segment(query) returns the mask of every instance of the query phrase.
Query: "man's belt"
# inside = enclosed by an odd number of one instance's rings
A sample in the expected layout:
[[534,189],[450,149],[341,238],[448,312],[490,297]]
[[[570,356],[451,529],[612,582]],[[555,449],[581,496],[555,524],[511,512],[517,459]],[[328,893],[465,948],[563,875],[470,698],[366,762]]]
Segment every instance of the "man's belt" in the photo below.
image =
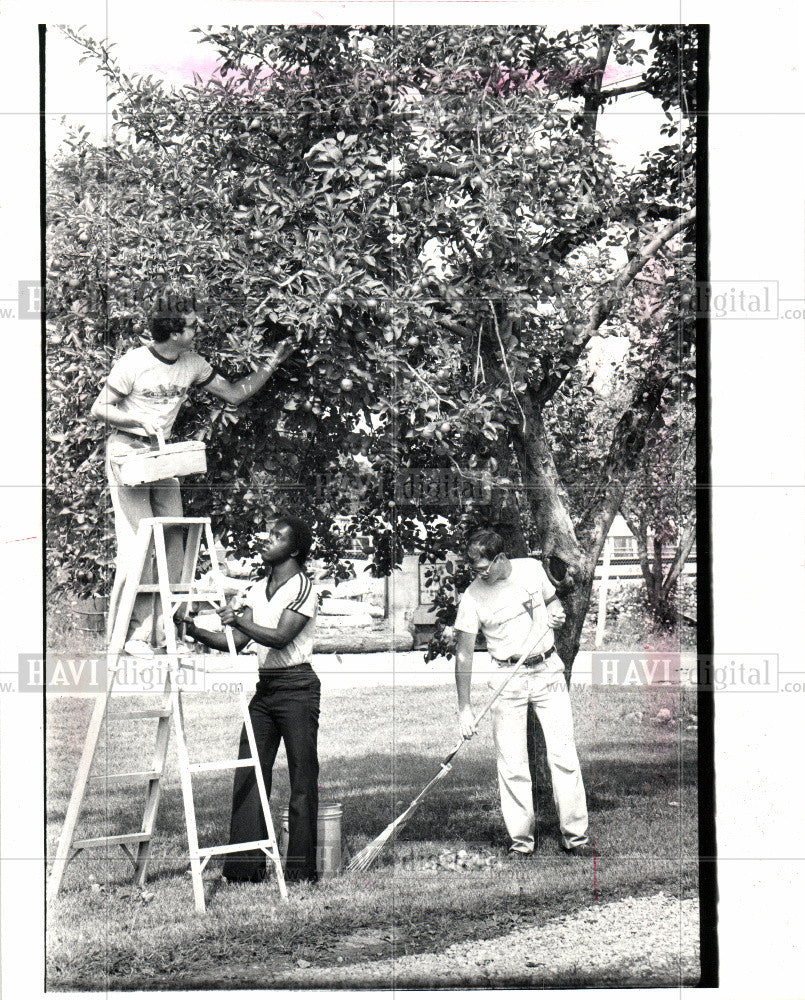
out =
[[[554,645],[541,654],[538,654],[525,660],[522,665],[527,666],[538,665],[546,660],[556,651]],[[501,667],[515,664],[519,662],[519,657],[511,657],[504,660],[496,660],[496,663]]]

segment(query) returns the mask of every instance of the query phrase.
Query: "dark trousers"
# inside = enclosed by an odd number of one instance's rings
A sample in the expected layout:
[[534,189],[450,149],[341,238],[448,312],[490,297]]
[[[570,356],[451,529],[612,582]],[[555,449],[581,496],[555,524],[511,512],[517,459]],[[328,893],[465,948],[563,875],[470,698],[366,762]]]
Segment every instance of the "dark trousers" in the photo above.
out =
[[[249,708],[267,794],[271,793],[273,767],[281,739],[285,745],[290,780],[289,839],[285,876],[288,881],[317,880],[316,862],[318,795],[318,775],[317,738],[321,687],[319,679],[308,663],[292,668],[261,671],[260,678]],[[230,834],[231,845],[267,837],[254,770],[250,768],[238,768],[235,773]],[[231,881],[259,881],[265,874],[266,855],[260,849],[227,854],[223,874]],[[244,725],[240,735],[239,760],[251,756]]]

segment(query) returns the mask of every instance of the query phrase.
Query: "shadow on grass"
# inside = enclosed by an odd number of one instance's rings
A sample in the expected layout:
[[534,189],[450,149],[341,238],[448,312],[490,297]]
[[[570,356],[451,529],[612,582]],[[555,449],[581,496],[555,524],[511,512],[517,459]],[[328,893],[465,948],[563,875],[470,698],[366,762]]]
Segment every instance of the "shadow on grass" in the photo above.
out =
[[[506,837],[499,806],[494,752],[490,740],[473,740],[456,760],[453,770],[428,794],[399,836],[401,851],[385,850],[369,873],[343,875],[277,908],[274,887],[223,887],[214,868],[207,879],[208,915],[198,918],[192,911],[182,799],[172,750],[164,782],[149,882],[157,898],[146,906],[127,893],[132,871],[119,850],[87,852],[70,865],[64,891],[52,910],[49,988],[182,988],[182,982],[244,987],[273,971],[275,986],[302,987],[295,964],[334,965],[339,959],[371,958],[378,950],[366,944],[356,953],[349,936],[356,932],[385,930],[407,953],[438,952],[455,942],[505,935],[520,924],[536,925],[591,904],[596,891],[602,901],[657,892],[695,894],[697,863],[679,837],[680,814],[670,802],[696,803],[696,740],[618,721],[620,740],[610,727],[602,739],[590,727],[578,742],[594,831],[605,856],[596,869],[597,889],[592,888],[593,865],[560,857],[556,845],[557,824],[549,786],[541,784],[537,799],[537,863],[482,873],[402,870],[395,861],[407,851],[411,857],[437,854],[443,846],[482,844],[505,847]],[[339,726],[340,753],[334,746],[335,726],[322,738],[321,798],[342,802],[345,849],[355,853],[380,834],[439,770],[448,708],[418,748],[412,735],[396,731],[397,749],[378,720],[373,729],[364,724],[379,703],[367,700]],[[77,712],[54,713],[49,728],[48,780],[51,852],[62,822],[86,724],[86,704]],[[80,836],[139,829],[144,788],[99,785],[89,795],[78,831]],[[230,772],[193,778],[200,844],[210,846],[227,840],[232,781]],[[197,757],[226,758],[236,744],[231,708],[224,706],[217,715],[207,708],[197,714],[210,738]],[[287,769],[280,753],[271,799],[275,823],[288,799]],[[133,749],[125,741],[103,754],[97,765],[120,770]],[[91,945],[103,928],[126,922],[129,929],[121,938]],[[408,717],[420,721],[427,707],[425,695],[416,694]],[[227,962],[237,966],[234,981],[215,979]],[[628,970],[611,970],[614,983],[630,983]],[[586,977],[573,975],[567,984],[587,985]],[[695,815],[686,812],[689,828],[695,831]],[[470,976],[454,985],[474,985]]]
[[[346,853],[354,854],[380,835],[409,804],[438,769],[432,758],[421,754],[403,753],[338,758],[327,762],[327,773],[345,775],[322,783],[321,799],[341,801],[343,808],[342,837]],[[504,849],[508,841],[500,813],[495,764],[489,755],[467,757],[430,791],[396,838],[401,842],[484,844]],[[654,801],[689,800],[695,793],[694,745],[683,759],[689,766],[681,768],[678,746],[659,752],[653,747],[650,761],[633,760],[638,747],[611,745],[611,757],[596,752],[595,760],[583,767],[592,826],[603,835],[607,826],[607,813],[630,807],[650,818],[656,812]],[[161,799],[150,875],[154,878],[186,870],[186,840],[183,804],[178,779],[166,779]],[[144,794],[140,788],[132,795],[118,789],[88,798],[80,827],[81,837],[140,829]],[[224,775],[194,782],[196,815],[201,846],[227,843],[232,779]],[[557,824],[550,788],[542,787],[536,803],[537,841],[555,851]],[[272,811],[278,836],[281,810],[287,804],[289,791],[286,769],[278,764],[271,797]],[[62,816],[63,796],[57,796],[51,810],[55,828]],[[124,869],[119,876],[123,882],[128,878]]]
[[[696,738],[647,722],[667,700],[668,692],[599,691],[595,702],[587,689],[571,691],[575,704],[577,738],[593,830],[602,849],[626,853],[632,841],[638,854],[661,853],[664,857],[695,854],[695,845],[680,840],[679,808],[685,807],[686,830],[695,832]],[[325,721],[320,734],[320,799],[340,801],[343,806],[342,835],[346,855],[354,854],[380,835],[437,772],[455,726],[453,701],[430,689],[407,689],[396,694],[385,690],[329,694]],[[500,811],[494,751],[487,730],[463,748],[450,773],[430,791],[398,836],[400,843],[422,846],[421,855],[438,853],[440,846],[485,845],[502,848],[508,843]],[[47,770],[49,852],[54,853],[92,703],[58,698],[48,705],[48,747]],[[166,767],[150,871],[152,880],[187,871],[186,831],[173,744]],[[76,836],[95,836],[139,830],[145,794],[143,785],[102,785],[91,785]],[[240,729],[235,699],[210,700],[187,698],[187,723],[194,760],[230,758]],[[196,775],[193,784],[200,845],[204,846],[227,843],[233,775],[220,773]],[[131,771],[139,766],[132,758],[138,754],[148,768],[154,740],[143,729],[121,731],[99,752],[96,771]],[[555,854],[557,825],[549,781],[542,775],[535,797],[538,850]],[[282,749],[275,765],[271,806],[278,834],[280,814],[289,797],[287,769]],[[89,864],[103,853],[96,850],[81,856],[69,867],[66,888],[77,887]],[[107,878],[128,881],[131,869],[118,863],[123,853],[116,847],[108,855]]]

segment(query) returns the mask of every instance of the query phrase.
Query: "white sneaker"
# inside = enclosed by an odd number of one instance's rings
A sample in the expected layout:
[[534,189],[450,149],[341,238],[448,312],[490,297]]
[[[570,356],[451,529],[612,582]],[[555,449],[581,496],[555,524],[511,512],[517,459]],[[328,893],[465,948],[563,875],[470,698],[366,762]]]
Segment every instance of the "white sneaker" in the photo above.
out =
[[127,640],[124,646],[124,652],[133,657],[153,657],[156,655],[154,650],[149,643],[144,640],[134,638]]
[[[186,643],[182,641],[177,640],[176,645],[176,650],[178,657],[198,655],[198,651]],[[156,655],[163,656],[168,655],[168,651],[166,645],[163,644],[159,649]]]

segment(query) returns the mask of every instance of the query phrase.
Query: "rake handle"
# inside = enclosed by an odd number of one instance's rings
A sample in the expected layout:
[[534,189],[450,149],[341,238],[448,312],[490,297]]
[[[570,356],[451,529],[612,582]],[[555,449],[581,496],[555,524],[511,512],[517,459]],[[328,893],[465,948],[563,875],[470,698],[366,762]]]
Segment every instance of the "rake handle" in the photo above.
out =
[[[532,654],[534,647],[550,632],[550,626],[535,640],[521,656],[494,691],[484,706],[472,721],[475,728],[488,713],[495,702],[505,688],[522,667],[525,661]],[[461,749],[472,737],[466,737],[462,736],[458,743],[445,757],[442,762],[443,767],[450,764],[452,760]]]

